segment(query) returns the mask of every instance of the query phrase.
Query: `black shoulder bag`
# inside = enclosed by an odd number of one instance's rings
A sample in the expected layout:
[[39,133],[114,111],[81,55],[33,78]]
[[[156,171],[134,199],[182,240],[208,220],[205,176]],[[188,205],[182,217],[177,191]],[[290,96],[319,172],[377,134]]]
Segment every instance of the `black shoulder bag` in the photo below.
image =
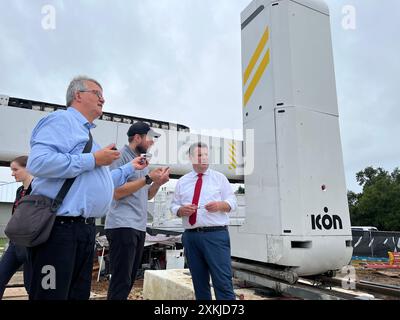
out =
[[[64,199],[77,177],[66,179],[66,180],[54,200],[42,195],[25,195],[20,201],[5,229],[5,233],[10,240],[17,245],[28,247],[33,247],[44,243],[49,237],[55,221],[57,211],[61,206]],[[89,139],[84,148],[83,153],[89,153],[92,148],[92,137],[89,130]]]

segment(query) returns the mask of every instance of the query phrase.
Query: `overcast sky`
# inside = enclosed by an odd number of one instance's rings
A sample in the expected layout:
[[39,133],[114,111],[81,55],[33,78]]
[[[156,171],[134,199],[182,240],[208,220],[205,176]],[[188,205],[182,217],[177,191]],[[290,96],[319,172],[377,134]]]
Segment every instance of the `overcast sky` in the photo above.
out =
[[[0,0],[0,94],[29,99],[65,104],[65,89],[72,77],[78,74],[87,74],[102,82],[106,99],[105,111],[170,121],[184,124],[195,130],[208,129],[242,129],[242,109],[240,29],[240,14],[250,0],[102,0],[56,1]],[[352,190],[359,191],[354,174],[369,165],[380,166],[390,171],[398,165],[399,153],[397,146],[399,102],[400,48],[399,34],[400,26],[400,2],[395,0],[327,0],[330,10],[341,132],[347,187]],[[347,15],[341,10],[350,5],[355,9],[355,29],[345,29],[342,23]],[[8,168],[0,171],[0,180],[10,180]],[[55,12],[55,20],[51,20],[47,5]]]

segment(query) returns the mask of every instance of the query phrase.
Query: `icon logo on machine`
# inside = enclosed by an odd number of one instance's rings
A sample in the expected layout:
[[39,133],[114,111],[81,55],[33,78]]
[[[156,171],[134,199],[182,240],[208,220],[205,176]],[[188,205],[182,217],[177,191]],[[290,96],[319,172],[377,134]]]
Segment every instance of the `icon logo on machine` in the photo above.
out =
[[328,215],[329,210],[326,206],[324,209],[325,215],[311,215],[311,222],[312,228],[313,230],[320,229],[318,230],[326,229],[324,230],[339,229],[343,229],[342,222],[341,218],[337,215]]

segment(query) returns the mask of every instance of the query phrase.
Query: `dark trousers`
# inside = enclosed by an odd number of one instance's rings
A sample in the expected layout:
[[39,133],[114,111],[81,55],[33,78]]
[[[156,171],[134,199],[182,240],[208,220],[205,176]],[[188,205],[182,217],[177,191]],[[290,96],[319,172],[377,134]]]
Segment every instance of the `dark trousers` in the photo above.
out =
[[27,248],[19,246],[10,241],[9,245],[6,251],[2,256],[0,262],[0,299],[2,299],[6,286],[12,277],[23,264],[24,284],[27,291],[29,294],[30,276],[31,272],[30,271],[27,254]]
[[93,262],[95,243],[95,225],[82,222],[66,222],[56,220],[49,238],[46,242],[29,250],[29,259],[31,262],[32,270],[31,287],[29,296],[30,300],[88,300],[90,296]]
[[106,235],[110,245],[110,249],[109,253],[111,278],[109,286],[107,299],[111,300],[126,300],[133,286],[139,266],[141,264],[144,247],[145,237],[146,233],[132,228],[115,228],[115,229],[106,229]]
[[219,231],[201,232],[193,232],[185,231],[182,237],[182,241],[187,261],[192,277],[195,294],[197,300],[212,300],[210,286],[210,275],[211,277],[215,295],[217,300],[235,300],[235,295],[233,290],[231,262],[230,243],[229,234],[228,230],[217,230]]

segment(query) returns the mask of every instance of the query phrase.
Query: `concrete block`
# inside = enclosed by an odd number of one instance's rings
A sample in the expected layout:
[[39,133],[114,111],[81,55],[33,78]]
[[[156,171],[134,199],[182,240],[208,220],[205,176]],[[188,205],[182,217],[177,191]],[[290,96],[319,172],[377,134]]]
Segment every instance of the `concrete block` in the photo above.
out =
[[144,275],[143,298],[146,300],[194,300],[195,298],[191,277],[189,269],[169,269],[167,270],[146,270]]
[[24,287],[18,287],[16,288],[6,288],[3,296],[3,300],[28,300],[28,295]]

